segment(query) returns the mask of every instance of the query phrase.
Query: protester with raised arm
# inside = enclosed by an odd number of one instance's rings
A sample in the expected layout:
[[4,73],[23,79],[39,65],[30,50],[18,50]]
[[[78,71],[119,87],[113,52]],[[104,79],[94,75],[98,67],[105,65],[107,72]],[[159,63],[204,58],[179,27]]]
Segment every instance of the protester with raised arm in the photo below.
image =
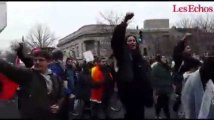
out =
[[19,84],[25,88],[25,93],[20,102],[22,102],[20,108],[21,118],[24,118],[36,120],[50,120],[48,119],[54,120],[59,119],[58,113],[60,111],[63,100],[63,85],[61,81],[57,79],[57,78],[48,67],[49,62],[50,64],[51,57],[48,53],[42,50],[35,52],[33,58],[33,62],[34,64],[32,69],[22,68],[18,68],[14,66],[10,65],[10,64],[3,60],[0,60],[0,72],[15,82]]
[[153,91],[150,82],[150,71],[151,69],[149,63],[148,64],[146,60],[144,60],[140,52],[139,47],[136,36],[132,35],[128,35],[126,38],[126,29],[128,24],[127,22],[135,15],[132,13],[127,13],[124,19],[124,21],[115,27],[112,38],[111,42],[111,46],[113,51],[113,53],[117,61],[117,65],[119,69],[117,73],[116,72],[116,77],[118,88],[119,95],[122,102],[126,110],[125,119],[144,119],[144,107],[146,106],[151,107],[153,104]]

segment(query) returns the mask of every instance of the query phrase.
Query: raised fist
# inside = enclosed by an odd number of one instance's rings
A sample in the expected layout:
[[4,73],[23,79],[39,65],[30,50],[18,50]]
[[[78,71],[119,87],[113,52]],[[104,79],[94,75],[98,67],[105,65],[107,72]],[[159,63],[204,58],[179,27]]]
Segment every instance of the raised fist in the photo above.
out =
[[126,22],[131,19],[134,15],[134,13],[126,13],[125,19],[125,23]]
[[17,51],[22,51],[24,46],[23,43],[19,43],[19,44],[15,49],[15,51],[19,52]]

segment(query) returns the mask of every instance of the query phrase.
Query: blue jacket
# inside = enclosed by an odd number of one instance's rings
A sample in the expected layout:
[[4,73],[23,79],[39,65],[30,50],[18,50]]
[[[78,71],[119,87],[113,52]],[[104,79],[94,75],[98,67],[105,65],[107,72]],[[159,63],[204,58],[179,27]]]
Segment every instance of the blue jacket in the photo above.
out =
[[76,74],[75,70],[71,67],[66,67],[65,73],[67,81],[68,81],[68,85],[67,94],[74,94],[75,92],[75,84],[77,80]]
[[[64,69],[61,63],[59,62],[53,62],[53,63],[49,65],[49,70],[50,68],[55,75],[56,73],[56,75],[59,79],[63,81],[66,80],[65,70]],[[65,88],[64,90],[64,94],[67,95],[69,92],[69,90]]]
[[62,80],[65,80],[65,72],[62,66],[59,62],[55,62],[49,65],[49,70],[50,68],[53,72],[54,73]]

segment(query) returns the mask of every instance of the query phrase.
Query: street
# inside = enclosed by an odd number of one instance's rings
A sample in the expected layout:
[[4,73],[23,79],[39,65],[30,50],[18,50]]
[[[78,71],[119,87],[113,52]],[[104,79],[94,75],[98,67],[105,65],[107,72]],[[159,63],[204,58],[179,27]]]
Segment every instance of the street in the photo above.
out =
[[[0,119],[9,119],[20,118],[18,111],[17,100],[16,98],[14,101],[0,101]],[[115,112],[111,110],[110,111],[109,113],[112,119],[118,119],[123,118],[125,111],[123,108],[118,112]],[[152,108],[146,108],[145,114],[145,118],[148,119],[153,119],[155,118],[154,107]],[[172,111],[171,107],[170,106],[171,112],[171,119],[176,118]],[[113,102],[117,102],[118,106],[119,105],[120,107],[121,103],[113,98],[112,100]],[[163,114],[163,111],[161,114],[162,119],[163,118],[165,118]],[[170,105],[172,106],[173,101],[171,98],[171,103]],[[74,117],[70,116],[71,119]]]

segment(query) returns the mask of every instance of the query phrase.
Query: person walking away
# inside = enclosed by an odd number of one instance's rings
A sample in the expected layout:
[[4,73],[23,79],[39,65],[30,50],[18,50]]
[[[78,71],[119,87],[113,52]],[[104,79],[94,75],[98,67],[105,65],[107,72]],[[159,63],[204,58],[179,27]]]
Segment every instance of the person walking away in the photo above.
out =
[[157,101],[155,105],[155,109],[156,117],[159,118],[160,118],[160,113],[162,108],[163,108],[166,118],[170,119],[170,113],[169,108],[170,96],[173,91],[172,85],[173,83],[171,73],[170,74],[171,70],[170,67],[169,67],[165,56],[161,56],[160,60],[152,69],[152,77],[154,93],[156,101]]
[[[99,59],[95,61],[96,63],[94,67],[93,67],[91,72],[93,88],[92,87],[91,93],[90,100],[92,104],[92,119],[107,119],[109,118],[108,113],[109,98],[108,87],[109,81],[113,80],[112,79],[111,73],[108,72],[107,70],[108,70],[105,65],[106,65],[106,63],[104,59]],[[100,116],[103,115],[105,116]],[[99,112],[100,111],[102,112]]]
[[93,66],[93,64],[91,63],[87,63],[85,61],[82,67],[82,71],[79,74],[79,78],[76,85],[76,100],[77,98],[80,102],[79,105],[81,106],[79,115],[78,116],[79,119],[85,119],[84,116],[84,115],[88,113],[90,116],[91,114],[91,109],[90,98],[92,86],[92,83],[91,70]]

